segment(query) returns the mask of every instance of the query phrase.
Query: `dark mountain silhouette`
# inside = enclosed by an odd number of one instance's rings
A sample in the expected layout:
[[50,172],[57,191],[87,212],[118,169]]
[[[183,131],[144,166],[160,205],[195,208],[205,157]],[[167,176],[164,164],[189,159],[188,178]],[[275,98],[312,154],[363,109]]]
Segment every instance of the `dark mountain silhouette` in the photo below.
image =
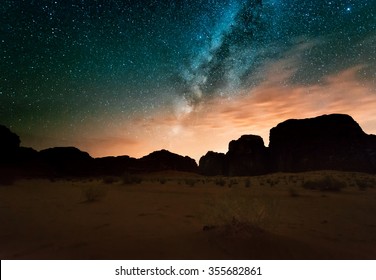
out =
[[297,120],[288,120],[279,124],[270,130],[270,143],[269,147],[272,160],[272,169],[278,171],[302,171],[324,169],[331,169],[349,171],[359,171],[372,172],[376,171],[375,159],[376,145],[375,137],[366,134],[356,122],[349,115],[332,114],[309,119]]
[[175,154],[165,150],[154,152],[140,159],[132,158],[128,156],[93,158],[87,153],[73,147],[57,147],[40,151],[38,154],[38,163],[41,168],[49,174],[57,177],[62,176],[120,176],[126,173],[146,173],[167,170],[173,170],[191,172],[197,172],[198,168],[196,163],[193,159]]
[[137,166],[138,171],[145,171],[150,172],[166,170],[173,170],[189,172],[198,172],[198,167],[195,161],[191,158],[187,156],[184,157],[180,155],[172,153],[166,150],[161,150],[153,152],[148,155],[143,157],[137,161],[136,168]]
[[254,175],[275,172],[297,172],[328,169],[333,170],[368,172],[372,173],[376,172],[376,136],[364,133],[360,126],[350,116],[341,114],[334,114],[298,120],[294,119],[285,121],[270,130],[270,143],[268,148],[264,146],[262,139],[258,136],[246,135],[235,141],[230,141],[228,153],[220,160],[225,167],[223,172],[219,172],[218,160],[213,153],[208,153],[200,159],[200,171],[206,175],[224,175],[231,176]]
[[0,164],[4,164],[12,162],[14,162],[18,150],[20,146],[20,140],[19,136],[12,132],[6,127],[2,125],[0,125]]
[[199,162],[199,168],[200,172],[206,175],[210,176],[219,175],[223,175],[227,173],[228,166],[227,161],[226,155],[222,153],[218,153],[211,151],[209,151],[205,156],[201,157],[200,161]]
[[115,176],[120,176],[124,174],[125,173],[129,173],[134,171],[137,161],[137,159],[127,156],[118,156],[116,157],[110,157],[96,158],[94,161],[94,167],[92,171],[92,176],[100,175]]
[[20,147],[20,140],[19,136],[9,130],[7,127],[0,125],[0,185],[6,184],[4,185],[12,184],[15,179],[20,176],[25,177],[29,175],[30,173],[34,173],[31,167],[34,165],[30,164],[36,159],[37,152],[31,148]]
[[243,135],[238,140],[234,140],[229,143],[229,150],[226,155],[228,162],[228,175],[231,176],[256,175],[263,174],[268,172],[269,160],[268,150],[264,145],[263,139],[259,136],[253,135]]
[[127,156],[96,158],[94,161],[94,170],[93,175],[97,174],[103,175],[120,176],[125,173],[145,173],[168,170],[172,170],[190,172],[198,172],[198,167],[195,161],[191,158],[178,155],[165,150],[153,152],[150,154],[139,159],[137,159]]
[[234,140],[229,143],[229,151],[225,154],[221,153],[209,152],[199,160],[199,166],[200,172],[206,175],[219,175],[234,176],[257,175],[267,173],[269,170],[269,157],[268,150],[264,145],[263,139],[259,136],[253,135],[243,135],[238,140]]
[[198,172],[198,167],[196,163],[193,159],[186,156],[184,157],[170,152],[166,150],[156,151],[140,159],[137,159],[127,156],[92,158],[89,154],[74,147],[56,147],[43,150],[38,152],[30,148],[20,147],[20,137],[4,126],[0,126],[0,176],[4,177],[5,175],[9,174],[13,177],[72,177],[103,176],[120,176],[126,173],[144,173],[167,170],[172,170],[190,172]]
[[270,130],[270,145],[266,148],[261,136],[251,135],[245,135],[229,143],[229,150],[226,154],[209,152],[199,160],[199,168],[193,159],[175,154],[165,150],[157,151],[138,159],[127,156],[93,158],[87,153],[73,147],[57,147],[43,150],[38,152],[30,148],[21,147],[19,137],[4,126],[0,126],[0,175],[15,174],[19,177],[44,176],[55,176],[59,177],[76,176],[120,176],[126,172],[131,173],[141,173],[168,170],[191,172],[199,172],[205,175],[245,176],[257,175],[275,172],[298,172],[324,169],[376,173],[376,136],[364,133],[360,126],[348,115],[335,114],[321,116],[314,118],[298,120],[294,119],[285,121]]
[[56,147],[42,150],[38,154],[38,162],[39,166],[49,174],[57,176],[80,176],[89,175],[93,166],[93,158],[86,152],[84,152],[74,147]]

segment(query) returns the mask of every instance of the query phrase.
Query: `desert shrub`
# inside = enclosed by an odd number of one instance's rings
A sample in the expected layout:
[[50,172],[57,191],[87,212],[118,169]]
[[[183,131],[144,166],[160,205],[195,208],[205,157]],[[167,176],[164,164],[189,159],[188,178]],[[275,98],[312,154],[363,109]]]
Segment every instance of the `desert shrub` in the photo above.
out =
[[124,173],[121,179],[122,179],[122,184],[125,185],[136,184],[140,184],[142,181],[142,177],[128,173]]
[[315,180],[310,179],[304,182],[303,184],[303,188],[314,190],[327,191],[336,192],[341,191],[344,187],[345,189],[346,185],[344,182],[330,176],[325,176],[324,178],[320,178]]
[[251,185],[251,181],[248,177],[244,182],[244,186],[247,188],[249,188]]
[[265,180],[267,181],[266,182],[265,181],[266,185],[273,186],[273,181],[269,178]]
[[196,182],[196,180],[194,179],[185,179],[185,184],[191,187],[195,187],[194,186]]
[[85,202],[95,202],[101,200],[107,194],[107,190],[103,187],[97,186],[90,186],[90,187],[83,189],[83,196],[85,200]]
[[374,180],[368,179],[357,179],[356,182],[356,184],[360,190],[365,190],[369,188],[373,188],[375,187],[375,183],[376,183]]
[[167,181],[167,179],[165,178],[159,178],[158,180],[160,184],[165,184]]
[[226,184],[226,180],[223,178],[218,178],[215,180],[215,184],[221,186],[225,186]]
[[232,186],[238,184],[239,183],[237,179],[231,179],[228,186],[229,187],[231,188]]
[[112,184],[117,182],[118,181],[116,177],[111,176],[107,176],[102,179],[103,181],[103,183],[108,184]]
[[234,231],[239,230],[239,227],[247,231],[248,230],[252,231],[256,230],[266,230],[270,229],[276,225],[279,211],[278,210],[279,205],[277,201],[268,197],[262,197],[249,195],[245,196],[244,194],[238,192],[233,189],[229,195],[209,201],[206,206],[204,217],[205,226],[209,228],[220,227],[226,227],[227,230]]

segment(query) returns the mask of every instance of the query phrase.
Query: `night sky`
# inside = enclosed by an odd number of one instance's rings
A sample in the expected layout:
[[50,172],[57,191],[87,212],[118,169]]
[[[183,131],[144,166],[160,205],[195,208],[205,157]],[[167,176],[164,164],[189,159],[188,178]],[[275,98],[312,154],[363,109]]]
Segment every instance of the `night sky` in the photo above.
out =
[[376,134],[376,0],[333,0],[329,1],[283,0],[186,0],[175,1],[65,0],[2,0],[0,4],[1,22],[0,53],[0,122],[21,136],[22,145],[40,149],[56,146],[75,146],[95,156],[118,155],[143,156],[155,150],[165,149],[197,159],[209,150],[226,153],[228,142],[245,134],[261,134],[267,146],[269,129],[285,119],[311,117],[327,113],[346,113],[352,115],[367,133]]

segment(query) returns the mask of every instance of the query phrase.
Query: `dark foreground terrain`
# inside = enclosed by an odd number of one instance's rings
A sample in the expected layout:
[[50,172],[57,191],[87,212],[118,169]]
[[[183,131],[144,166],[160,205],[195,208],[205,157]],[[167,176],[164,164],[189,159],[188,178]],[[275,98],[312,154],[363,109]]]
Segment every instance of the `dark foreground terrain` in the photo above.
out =
[[300,173],[281,173],[252,177],[205,177],[194,174],[174,172],[155,173],[138,177],[126,178],[108,177],[103,179],[67,180],[46,180],[40,179],[20,180],[10,185],[0,186],[0,259],[7,259],[376,259],[376,176],[359,173],[324,171]]

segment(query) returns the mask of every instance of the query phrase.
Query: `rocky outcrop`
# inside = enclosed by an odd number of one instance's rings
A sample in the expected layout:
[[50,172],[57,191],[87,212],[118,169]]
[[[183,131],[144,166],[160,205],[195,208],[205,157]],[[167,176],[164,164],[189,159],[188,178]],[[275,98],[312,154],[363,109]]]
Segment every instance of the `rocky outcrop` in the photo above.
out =
[[366,134],[356,122],[348,115],[334,114],[332,115],[325,115],[314,118],[298,120],[288,120],[279,124],[270,130],[270,142],[269,147],[272,160],[271,171],[293,172],[330,169],[336,170],[374,172],[376,171],[375,158],[375,137]]
[[225,154],[221,153],[209,152],[199,160],[199,169],[202,174],[210,176],[217,175],[234,176],[257,175],[264,174],[269,171],[269,157],[268,150],[265,146],[262,137],[255,135],[243,135],[238,140],[234,140],[229,143],[229,151]]
[[364,133],[360,126],[349,115],[333,114],[307,119],[292,119],[283,122],[271,129],[269,148],[265,147],[261,137],[252,135],[246,135],[235,141],[230,141],[228,153],[220,161],[226,163],[224,171],[219,174],[218,164],[212,155],[202,157],[200,161],[200,171],[205,175],[226,175],[231,176],[254,175],[275,172],[297,172],[327,169],[331,170],[354,171],[376,173],[376,136]]
[[86,152],[84,152],[74,147],[56,147],[42,150],[38,154],[38,160],[41,167],[54,175],[59,176],[82,176],[90,174],[93,167],[93,158]]
[[12,132],[6,127],[2,125],[0,125],[0,163],[6,163],[10,161],[13,161],[19,148],[20,144],[20,140],[18,135]]
[[137,159],[127,156],[118,156],[116,157],[110,157],[96,158],[94,161],[93,176],[97,175],[116,176],[120,176],[124,175],[125,172],[129,173],[134,171],[134,167],[135,167],[137,163]]
[[229,143],[229,150],[226,155],[226,159],[228,163],[228,169],[226,175],[233,176],[255,175],[266,174],[269,170],[269,160],[268,151],[264,144],[263,140],[260,136],[254,135],[243,135],[238,140],[234,140]]
[[172,153],[166,150],[161,150],[159,151],[155,151],[148,155],[141,158],[141,159],[137,160],[137,164],[135,166],[135,171],[142,172],[151,172],[167,170],[172,170],[190,172],[197,172],[198,168],[197,163],[191,158],[187,156],[184,157],[180,155]]
[[206,175],[244,176],[257,175],[275,172],[296,172],[327,169],[336,170],[376,173],[376,136],[364,133],[360,126],[348,115],[334,114],[321,116],[314,118],[297,120],[293,119],[285,121],[271,129],[269,147],[265,147],[263,140],[260,136],[252,135],[245,135],[229,143],[229,151],[225,154],[221,153],[209,152],[200,159],[199,168],[192,158],[182,156],[163,150],[154,152],[140,159],[136,159],[125,156],[94,159],[87,153],[73,147],[60,147],[43,150],[38,152],[30,148],[20,147],[20,138],[4,126],[0,126],[0,174],[17,173],[24,177],[37,176],[97,176],[110,175],[119,176],[126,172],[135,173],[171,170],[190,172],[199,172]]
[[166,150],[156,151],[140,159],[132,158],[128,156],[108,157],[94,159],[89,154],[74,147],[57,147],[41,150],[39,153],[31,148],[20,147],[20,137],[4,126],[0,125],[0,175],[3,175],[10,170],[19,177],[30,177],[34,176],[41,177],[90,176],[103,176],[107,175],[116,176],[120,176],[127,172],[134,173],[172,170],[190,172],[198,172],[198,167],[195,161],[187,156],[184,157],[170,152]]
[[221,175],[225,174],[227,171],[227,164],[226,155],[222,153],[218,153],[210,151],[204,156],[202,157],[201,158],[199,162],[199,169],[200,173],[210,176]]
[[50,164],[57,164],[75,162],[83,163],[91,160],[93,158],[86,152],[84,152],[74,147],[53,147],[55,148],[50,148],[43,150],[42,149],[39,153],[39,157]]

